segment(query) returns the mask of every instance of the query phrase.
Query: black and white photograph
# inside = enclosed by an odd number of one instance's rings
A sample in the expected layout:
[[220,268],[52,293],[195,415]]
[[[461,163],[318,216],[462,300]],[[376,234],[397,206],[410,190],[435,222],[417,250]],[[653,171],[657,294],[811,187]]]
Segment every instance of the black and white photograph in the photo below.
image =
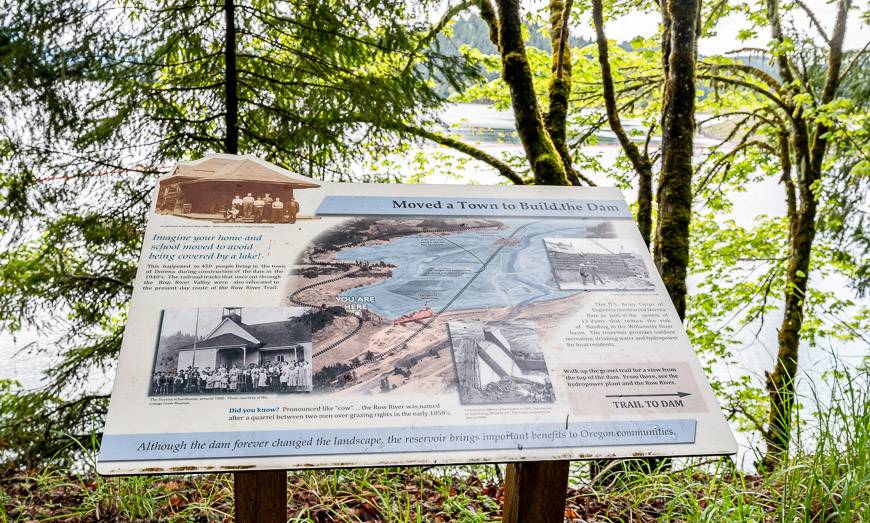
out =
[[301,213],[300,204],[294,196],[294,191],[319,187],[319,184],[304,179],[288,177],[280,168],[242,158],[211,157],[207,160],[190,164],[179,164],[170,176],[160,181],[156,205],[156,213],[221,223],[255,223],[292,224],[299,220],[315,218]]
[[311,392],[313,384],[311,326],[304,308],[268,308],[224,307],[220,308],[179,308],[163,310],[159,336],[149,392],[151,396],[271,393],[278,394]]
[[626,248],[623,240],[603,238],[545,238],[544,242],[553,275],[561,290],[654,290],[654,286],[643,258],[640,253],[634,252]]
[[547,366],[539,344],[539,339],[534,322],[528,321],[515,321],[511,322],[495,321],[473,321],[449,321],[448,327],[458,382],[460,401],[467,404],[553,403],[555,398]]

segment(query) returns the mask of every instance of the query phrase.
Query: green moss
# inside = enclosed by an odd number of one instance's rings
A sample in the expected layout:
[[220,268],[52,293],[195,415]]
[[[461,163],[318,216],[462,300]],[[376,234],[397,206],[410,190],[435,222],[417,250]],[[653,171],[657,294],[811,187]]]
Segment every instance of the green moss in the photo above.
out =
[[555,150],[551,142],[547,141],[553,153],[541,153],[536,156],[532,162],[535,173],[536,183],[543,185],[570,185],[564,165]]

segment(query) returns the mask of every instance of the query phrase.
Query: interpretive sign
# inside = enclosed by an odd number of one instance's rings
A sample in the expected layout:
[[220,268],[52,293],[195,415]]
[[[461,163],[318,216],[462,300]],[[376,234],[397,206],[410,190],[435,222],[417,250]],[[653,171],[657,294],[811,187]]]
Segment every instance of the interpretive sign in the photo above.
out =
[[609,188],[355,184],[317,182],[250,157],[218,155],[178,166],[159,182],[147,229],[98,464],[100,474],[300,468],[731,454],[737,446],[619,190]]

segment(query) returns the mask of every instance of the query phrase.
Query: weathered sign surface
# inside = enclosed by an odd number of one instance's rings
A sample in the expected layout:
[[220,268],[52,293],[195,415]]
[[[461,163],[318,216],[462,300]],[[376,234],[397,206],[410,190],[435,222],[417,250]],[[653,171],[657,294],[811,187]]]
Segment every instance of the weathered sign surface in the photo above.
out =
[[102,474],[452,463],[655,456],[733,454],[737,447],[619,190],[608,188],[521,187],[346,184],[317,182],[253,158],[221,155],[181,165],[159,183],[145,238],[98,465]]

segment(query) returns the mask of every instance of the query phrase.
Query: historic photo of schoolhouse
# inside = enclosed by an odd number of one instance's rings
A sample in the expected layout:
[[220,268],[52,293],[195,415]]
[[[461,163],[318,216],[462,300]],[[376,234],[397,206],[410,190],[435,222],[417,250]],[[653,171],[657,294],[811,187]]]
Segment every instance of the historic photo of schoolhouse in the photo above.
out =
[[311,329],[309,319],[301,313],[303,309],[281,308],[253,308],[227,307],[223,308],[181,309],[167,309],[163,311],[160,334],[150,388],[150,395],[262,393],[284,393],[311,392],[313,383]]

